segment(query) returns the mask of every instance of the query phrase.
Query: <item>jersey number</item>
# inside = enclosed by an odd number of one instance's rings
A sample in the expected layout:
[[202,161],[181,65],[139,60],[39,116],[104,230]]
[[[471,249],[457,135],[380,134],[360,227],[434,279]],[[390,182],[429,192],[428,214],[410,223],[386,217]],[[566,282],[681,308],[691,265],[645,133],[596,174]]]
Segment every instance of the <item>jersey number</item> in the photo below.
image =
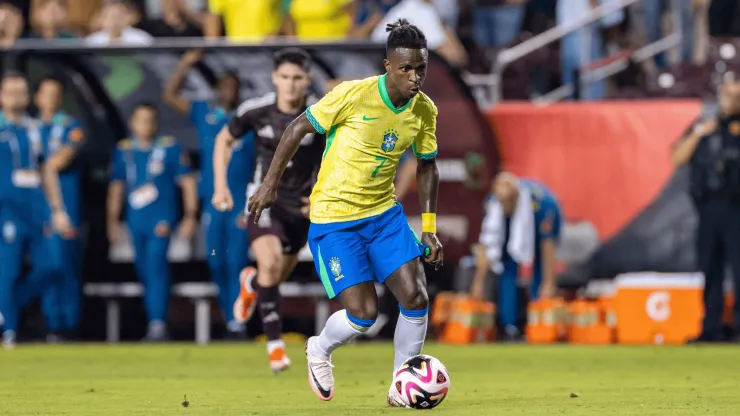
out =
[[380,162],[376,168],[374,170],[371,175],[372,178],[375,178],[377,175],[380,169],[384,164],[387,160],[387,158],[385,157],[380,156],[376,156],[375,160]]

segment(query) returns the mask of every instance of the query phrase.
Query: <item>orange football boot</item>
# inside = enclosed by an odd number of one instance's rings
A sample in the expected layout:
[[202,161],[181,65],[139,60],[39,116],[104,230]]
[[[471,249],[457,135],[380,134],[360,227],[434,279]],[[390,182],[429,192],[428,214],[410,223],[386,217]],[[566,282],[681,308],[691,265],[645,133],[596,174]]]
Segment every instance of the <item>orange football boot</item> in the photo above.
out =
[[270,366],[275,374],[286,370],[291,366],[291,362],[287,355],[284,347],[276,347],[273,351],[269,353],[268,358],[269,356]]
[[239,275],[241,289],[238,297],[234,304],[233,311],[235,320],[240,323],[244,323],[250,319],[255,309],[257,296],[257,292],[252,289],[252,281],[257,277],[257,270],[253,267],[245,267]]

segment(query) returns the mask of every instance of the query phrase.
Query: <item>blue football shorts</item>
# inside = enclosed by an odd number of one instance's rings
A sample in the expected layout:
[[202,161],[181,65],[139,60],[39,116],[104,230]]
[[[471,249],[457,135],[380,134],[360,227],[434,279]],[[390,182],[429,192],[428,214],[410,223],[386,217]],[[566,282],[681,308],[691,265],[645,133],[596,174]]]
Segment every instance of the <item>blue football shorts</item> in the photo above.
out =
[[345,289],[361,283],[374,281],[382,283],[394,272],[403,265],[423,255],[423,245],[409,225],[401,205],[397,203],[394,207],[376,216],[352,221],[322,224],[311,223],[308,236],[308,244],[313,256],[316,269],[330,299],[335,297]]

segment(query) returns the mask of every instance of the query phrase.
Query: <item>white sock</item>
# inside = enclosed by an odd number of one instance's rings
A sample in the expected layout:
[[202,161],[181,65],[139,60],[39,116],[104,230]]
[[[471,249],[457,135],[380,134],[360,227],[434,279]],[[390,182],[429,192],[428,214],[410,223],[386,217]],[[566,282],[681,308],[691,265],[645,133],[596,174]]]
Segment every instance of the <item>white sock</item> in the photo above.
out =
[[230,332],[239,332],[244,331],[245,327],[245,325],[234,320],[232,320],[227,323],[227,330]]
[[267,341],[267,350],[268,354],[271,354],[274,350],[278,348],[282,348],[285,349],[285,344],[283,340],[279,339],[280,340],[275,340]]
[[328,357],[339,347],[348,343],[359,335],[368,331],[374,322],[374,320],[362,320],[352,317],[344,309],[338,311],[331,315],[321,333],[318,337],[318,342],[311,343],[310,355],[324,357]]
[[165,333],[167,328],[166,329],[166,324],[164,321],[160,320],[153,320],[149,322],[148,326],[148,330],[152,335],[159,336]]
[[395,350],[394,363],[394,372],[409,358],[420,354],[424,345],[427,329],[427,309],[415,311],[405,310],[401,308],[394,335],[394,346]]

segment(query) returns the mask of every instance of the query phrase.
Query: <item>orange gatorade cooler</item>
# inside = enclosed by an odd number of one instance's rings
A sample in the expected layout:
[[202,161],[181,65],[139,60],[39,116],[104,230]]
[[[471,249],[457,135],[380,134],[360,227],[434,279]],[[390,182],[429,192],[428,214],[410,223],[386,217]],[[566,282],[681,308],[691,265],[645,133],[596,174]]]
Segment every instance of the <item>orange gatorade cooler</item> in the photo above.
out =
[[735,301],[733,293],[725,293],[724,300],[723,323],[728,326],[732,326],[734,319],[733,314],[733,310]]
[[526,338],[529,343],[538,343],[541,330],[541,307],[540,303],[536,301],[528,302],[527,309],[527,324],[525,330],[525,334]]
[[540,343],[553,343],[557,341],[557,323],[556,318],[558,303],[556,300],[548,299],[544,299],[537,301],[541,304],[540,310],[541,326]]
[[569,306],[570,323],[569,330],[569,342],[578,344],[586,343],[588,338],[589,314],[588,302],[584,299],[575,299]]
[[446,324],[450,318],[451,305],[454,299],[459,296],[455,292],[441,292],[436,295],[432,306],[431,321],[432,326],[436,327],[440,327]]
[[619,275],[615,279],[616,292],[615,303],[617,335],[619,344],[682,344],[700,333],[703,314],[702,298],[703,276],[699,273],[689,273],[665,274],[646,272]]
[[474,339],[475,335],[474,331],[478,326],[479,318],[477,302],[467,297],[459,297],[451,302],[451,314],[449,322],[445,327],[441,341],[453,344],[470,344]]
[[495,304],[491,302],[477,302],[478,314],[479,314],[478,325],[475,329],[476,334],[475,339],[475,343],[482,343],[491,342],[495,336],[495,313],[496,311]]
[[559,300],[544,299],[529,302],[528,309],[528,322],[526,330],[526,334],[528,342],[536,344],[550,344],[558,341],[558,328],[557,323]]
[[557,332],[557,341],[567,341],[567,333],[568,317],[567,304],[561,297],[555,300],[556,305],[555,308],[555,324]]
[[617,314],[616,316],[614,297],[603,297],[599,298],[599,302],[601,310],[601,320],[609,329],[609,343],[614,343],[617,339],[616,325],[617,321]]
[[611,329],[606,322],[606,316],[603,303],[600,299],[589,301],[588,311],[589,309],[589,322],[587,344],[601,345],[609,344],[612,342]]

